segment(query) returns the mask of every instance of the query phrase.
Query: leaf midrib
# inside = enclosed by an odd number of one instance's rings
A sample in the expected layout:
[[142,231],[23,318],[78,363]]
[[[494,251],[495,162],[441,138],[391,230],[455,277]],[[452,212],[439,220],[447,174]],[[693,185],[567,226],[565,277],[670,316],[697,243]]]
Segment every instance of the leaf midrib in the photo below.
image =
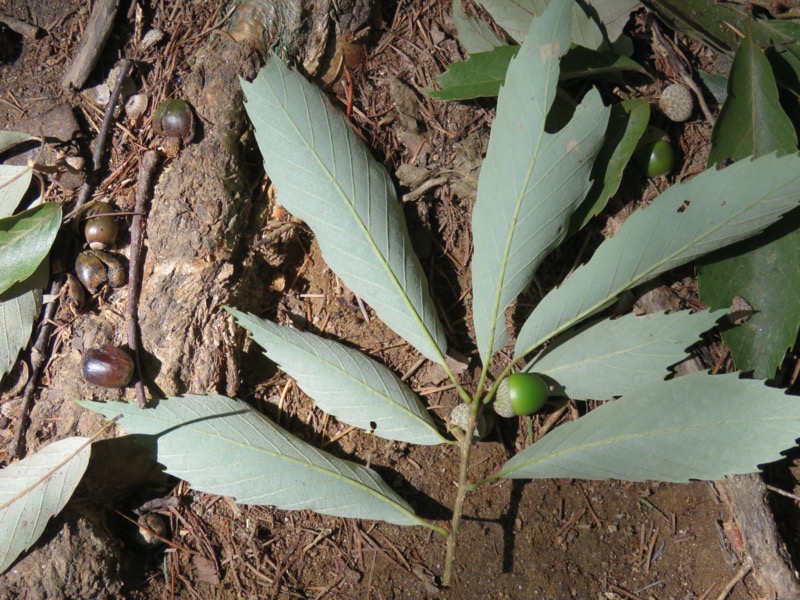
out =
[[[440,362],[444,363],[444,358],[440,349],[415,307],[376,244],[373,237],[343,189],[314,147],[308,140],[294,119],[285,108],[285,104],[281,102],[269,81],[267,87],[272,95],[275,104],[283,113],[296,134],[314,158],[320,168],[326,175],[360,229],[384,270],[388,275],[397,292],[430,345],[439,356]],[[324,113],[332,151],[336,148],[334,142],[330,137],[331,128],[330,113],[332,109],[326,107]],[[303,100],[306,107],[306,113],[310,114],[307,99],[304,95]],[[279,70],[282,82],[284,81],[284,72]],[[352,149],[348,143],[348,149]],[[348,162],[352,167],[352,161]],[[287,89],[284,83],[283,88]]]
[[[663,259],[654,263],[650,268],[640,273],[638,277],[633,278],[612,292],[608,293],[600,300],[560,326],[540,338],[523,352],[518,355],[523,356],[529,353],[546,341],[568,329],[607,304],[627,289],[646,281],[649,275],[693,247],[698,246],[705,240],[721,229],[728,226],[730,222],[753,208],[765,200],[769,196],[774,195],[780,188],[770,191],[759,197],[736,213],[732,213],[728,218],[708,230],[702,235],[694,238]],[[620,265],[617,262],[616,268]],[[680,263],[673,266],[679,266]]]
[[[540,111],[541,121],[539,129],[539,133],[531,160],[519,194],[518,194],[512,219],[501,260],[501,267],[498,276],[492,312],[492,319],[487,341],[488,347],[485,355],[488,364],[494,351],[495,337],[499,318],[501,298],[504,287],[505,277],[514,236],[516,231],[516,226],[528,186],[536,166],[543,141],[547,135],[544,128],[546,116],[545,111]],[[542,95],[544,99],[548,98],[554,79],[552,73],[559,70],[559,61],[550,59],[548,68],[545,72],[547,84]],[[519,60],[517,55],[511,62]],[[552,38],[549,43],[555,43]]]
[[[301,348],[296,344],[291,345],[299,351],[312,357],[318,362],[328,366],[345,376],[345,378],[365,389],[372,392],[377,396],[385,400],[397,409],[412,417],[419,422],[423,424],[441,438],[438,430],[415,413],[376,388],[367,385],[365,381],[357,378],[353,376],[340,365],[335,364],[329,361],[324,359],[315,353]],[[268,335],[281,342],[287,342],[278,335],[267,332]],[[269,357],[268,353],[265,348],[264,354]],[[335,355],[336,350],[333,351]]]
[[[574,453],[581,452],[610,445],[619,444],[638,439],[649,439],[681,433],[686,433],[724,427],[731,427],[739,425],[746,426],[752,426],[752,418],[709,422],[701,424],[660,429],[617,436],[575,446],[563,450],[555,451],[525,461],[518,466],[498,472],[496,478],[505,477],[509,474],[545,461],[554,459]],[[777,417],[771,418],[767,417],[759,420],[763,422],[775,421],[780,422],[786,421],[785,417]]]
[[[358,488],[381,500],[421,524],[425,524],[413,513],[385,495],[359,481],[344,475],[285,454],[253,445],[249,442],[245,443],[221,434],[202,429],[197,426],[183,422],[170,421],[163,417],[144,415],[137,413],[135,418],[148,420],[153,423],[166,425],[166,430],[178,427],[184,432],[192,432],[209,438],[213,438],[231,445],[268,455],[274,459],[280,459],[324,474]],[[242,407],[234,410],[253,415],[260,419],[265,419],[248,407]],[[198,415],[197,418],[208,419],[219,418],[215,415]],[[318,453],[320,451],[312,446],[307,447]],[[252,429],[261,435],[256,429],[252,427],[252,423],[248,423]],[[146,435],[164,435],[163,431],[159,434],[143,434]],[[122,411],[123,416],[133,414]],[[367,468],[353,462],[356,467]],[[189,408],[182,404],[183,409]]]

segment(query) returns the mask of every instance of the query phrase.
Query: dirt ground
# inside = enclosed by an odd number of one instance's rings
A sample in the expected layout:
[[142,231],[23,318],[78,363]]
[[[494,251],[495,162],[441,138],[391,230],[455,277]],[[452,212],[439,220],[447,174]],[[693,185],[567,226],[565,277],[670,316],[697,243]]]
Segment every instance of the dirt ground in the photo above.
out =
[[[495,482],[468,497],[453,587],[442,589],[445,542],[427,530],[237,505],[231,499],[203,494],[162,475],[137,446],[120,439],[96,443],[89,472],[65,511],[51,523],[41,540],[0,579],[0,598],[491,598],[696,600],[717,597],[735,580],[727,598],[741,600],[764,597],[751,571],[742,578],[743,556],[731,515],[710,484],[675,485],[569,481]],[[325,265],[310,231],[277,207],[243,124],[223,109],[216,82],[229,64],[252,75],[255,58],[246,53],[214,63],[228,43],[220,32],[244,24],[231,21],[226,2],[154,1],[142,7],[142,31],[158,27],[167,37],[151,49],[138,53],[132,80],[152,101],[142,118],[119,117],[95,195],[130,211],[141,154],[154,143],[151,120],[154,103],[165,97],[189,97],[199,117],[202,135],[180,157],[165,160],[153,198],[142,302],[142,330],[153,380],[149,394],[215,390],[244,398],[304,440],[376,469],[424,518],[447,521],[455,499],[458,464],[457,448],[412,446],[367,436],[322,413],[219,312],[224,303],[300,327],[307,325],[367,352],[406,377],[441,423],[458,400],[441,372],[419,361],[413,350],[359,305]],[[443,103],[420,94],[450,62],[464,57],[455,41],[449,0],[386,2],[370,19],[368,29],[338,38],[338,48],[352,64],[352,83],[345,78],[328,87],[333,102],[351,109],[351,120],[397,180],[416,249],[427,272],[452,346],[467,357],[466,385],[475,384],[477,358],[465,301],[469,296],[470,217],[480,161],[493,115],[493,101]],[[81,131],[57,149],[87,158],[104,109],[86,92],[66,93],[59,84],[88,20],[89,5],[73,0],[0,0],[0,11],[45,29],[39,40],[18,39],[0,67],[0,129],[11,129],[65,101],[73,108]],[[69,435],[91,435],[103,422],[71,402],[80,398],[134,401],[132,391],[99,393],[76,376],[82,349],[97,342],[123,340],[124,289],[93,300],[79,315],[62,306],[27,436],[28,452]],[[546,289],[554,285],[630,212],[673,182],[695,174],[703,165],[711,126],[700,118],[667,129],[678,142],[680,166],[670,178],[652,182],[631,171],[601,222],[559,250],[539,280]],[[505,420],[475,449],[471,477],[481,479],[541,434],[555,414],[560,421],[577,417],[587,405],[555,403],[532,419]],[[0,389],[0,464],[6,465],[29,358],[27,351]],[[118,58],[135,52],[139,27],[124,2],[108,45],[87,86],[101,83]],[[133,509],[154,498],[178,498],[158,511],[167,519],[169,544],[145,547],[138,543]],[[658,76],[670,75],[655,56],[641,10],[628,25],[638,60]],[[664,278],[659,293],[675,306],[698,306],[691,269]],[[46,177],[46,199],[67,204],[75,200],[80,181]],[[624,87],[603,84],[603,93],[620,97],[652,95],[658,84],[634,78]],[[785,498],[777,502],[789,546],[796,549],[796,505]],[[695,64],[714,65],[715,56],[705,48],[678,35],[677,42]],[[54,277],[72,265],[79,242],[69,238],[59,244]],[[771,482],[790,492],[797,490],[788,460],[771,471]],[[725,361],[719,342],[710,338],[699,356],[709,364]],[[515,308],[522,317],[538,297],[531,291]],[[196,288],[162,274],[167,271],[191,277]],[[237,184],[218,189],[213,181],[233,177]]]

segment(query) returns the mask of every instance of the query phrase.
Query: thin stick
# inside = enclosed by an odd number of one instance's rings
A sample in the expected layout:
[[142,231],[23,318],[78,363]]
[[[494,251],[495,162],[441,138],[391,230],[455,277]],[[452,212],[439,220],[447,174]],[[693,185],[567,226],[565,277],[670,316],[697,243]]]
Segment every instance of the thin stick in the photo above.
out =
[[123,59],[120,63],[120,71],[113,91],[105,110],[103,122],[97,137],[92,155],[92,163],[85,182],[80,189],[76,203],[70,216],[75,215],[80,208],[86,203],[96,184],[96,179],[105,150],[115,111],[121,92],[122,82],[127,78],[132,64],[129,59]]
[[126,321],[129,347],[134,354],[136,371],[135,391],[139,408],[144,409],[147,403],[144,391],[139,347],[138,300],[141,283],[141,251],[143,239],[143,225],[145,217],[145,211],[154,173],[160,161],[160,157],[157,151],[149,150],[144,155],[140,168],[136,196],[136,201],[131,228],[131,233]]
[[[46,305],[43,314],[41,327],[35,343],[31,351],[31,374],[25,388],[17,422],[17,426],[9,454],[10,458],[22,458],[26,455],[25,431],[27,427],[29,415],[34,403],[33,396],[40,374],[45,362],[47,347],[54,324],[53,320],[58,303],[57,298]],[[54,297],[58,295],[62,284],[56,280],[51,283],[50,294]]]
[[[31,377],[28,382],[25,389],[18,419],[18,424],[9,454],[10,458],[23,458],[26,453],[24,433],[29,415],[33,405],[33,393],[45,360],[45,352],[53,327],[53,320],[58,303],[54,300],[45,307],[40,331],[31,353]],[[77,210],[84,204],[94,189],[94,180],[106,146],[114,110],[120,95],[121,83],[128,74],[131,64],[130,60],[122,60],[120,67],[120,76],[105,111],[104,120],[100,131],[96,139],[92,159],[93,164],[86,181],[81,188],[76,205],[71,214],[76,214]],[[51,284],[50,295],[54,297],[58,295],[61,286],[60,282],[55,281]]]
[[0,14],[0,21],[6,24],[8,28],[26,38],[31,39],[35,39],[44,31],[38,27],[5,14]]
[[736,585],[743,580],[752,569],[753,565],[750,559],[746,564],[744,564],[732,579],[728,583],[722,591],[717,597],[717,600],[725,600]]
[[62,80],[62,86],[66,89],[79,88],[83,86],[100,57],[113,28],[114,21],[119,5],[119,0],[100,0],[95,4],[86,27],[81,43],[73,60]]

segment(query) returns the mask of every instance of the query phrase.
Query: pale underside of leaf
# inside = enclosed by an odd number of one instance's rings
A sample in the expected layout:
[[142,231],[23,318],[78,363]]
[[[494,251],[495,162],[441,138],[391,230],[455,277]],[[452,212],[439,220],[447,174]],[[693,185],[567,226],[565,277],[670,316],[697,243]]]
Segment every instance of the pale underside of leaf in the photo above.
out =
[[[534,18],[544,13],[545,9],[555,0],[478,0],[481,5],[499,26],[505,30],[514,40],[521,43],[525,39]],[[570,42],[594,50],[599,48],[603,42],[603,37],[599,27],[586,13],[581,6],[576,3],[570,3]]]
[[608,39],[613,43],[620,37],[625,26],[630,19],[631,12],[641,7],[639,0],[586,0],[587,4],[592,8],[597,11],[598,18],[605,28],[608,35]]
[[482,361],[487,365],[493,353],[507,342],[504,311],[517,295],[529,286],[536,269],[547,254],[564,239],[571,215],[589,190],[592,161],[600,146],[608,114],[596,91],[591,91],[578,108],[569,124],[556,134],[545,133],[545,124],[558,80],[558,59],[568,48],[568,3],[555,2],[532,25],[529,36],[509,66],[506,82],[499,94],[497,116],[493,124],[488,151],[481,170],[478,189],[478,200],[473,210],[473,319]]
[[0,131],[0,153],[4,152],[15,145],[32,140],[36,138],[27,133],[15,131]]
[[461,0],[453,0],[453,18],[456,28],[459,42],[466,52],[470,54],[489,51],[496,47],[507,44],[504,40],[498,36],[489,24],[482,20],[466,14]]
[[549,339],[609,305],[623,291],[714,250],[748,237],[762,230],[800,202],[800,157],[793,155],[777,157],[771,155],[750,161],[740,161],[720,171],[706,171],[686,183],[674,185],[654,201],[650,206],[631,215],[614,237],[603,242],[587,264],[577,269],[563,285],[547,294],[524,324],[516,342],[516,357],[522,357]]
[[341,344],[312,334],[299,332],[235,310],[229,309],[240,325],[249,331],[253,338],[284,371],[296,380],[299,386],[320,408],[347,423],[361,428],[383,438],[420,444],[438,444],[446,441],[438,432],[432,419],[413,391],[387,368],[357,351]]
[[20,350],[26,346],[30,337],[33,323],[37,316],[41,307],[42,295],[42,289],[47,283],[49,268],[49,262],[46,258],[32,277],[16,284],[0,295],[0,378],[11,369]]
[[[0,573],[6,570],[23,551],[35,543],[44,530],[50,518],[60,512],[67,503],[86,469],[91,452],[91,446],[78,450],[87,440],[81,437],[71,437],[52,443],[33,455],[0,470],[0,506],[5,505],[26,490],[31,489],[8,506],[0,510]],[[54,473],[42,484],[31,487],[54,470]],[[55,468],[77,450],[76,455],[59,468]]]
[[509,478],[538,478],[616,479],[631,481],[654,480],[672,482],[721,479],[729,475],[757,471],[757,465],[779,460],[781,451],[793,446],[800,430],[800,401],[756,380],[740,380],[737,374],[715,375],[696,373],[678,379],[639,389],[627,396],[606,403],[575,421],[562,425],[510,460],[498,476]]
[[186,481],[195,489],[208,493],[231,496],[241,504],[271,505],[288,510],[306,509],[333,516],[382,520],[399,525],[430,525],[414,515],[413,511],[374,471],[352,462],[339,459],[308,444],[279,427],[245,403],[231,398],[210,394],[167,398],[151,409],[141,410],[130,404],[80,401],[80,405],[110,418],[122,414],[121,427],[143,444],[155,448],[155,459],[165,466],[167,472]]
[[307,222],[314,232],[326,261],[352,291],[369,303],[384,322],[431,360],[443,363],[446,340],[429,292],[427,279],[413,251],[402,210],[387,172],[369,153],[367,148],[340,116],[328,106],[322,92],[273,56],[252,83],[240,82],[247,98],[246,109],[255,127],[256,137],[269,176],[275,181],[280,202],[292,213]]
[[17,207],[22,199],[30,184],[32,176],[32,172],[29,168],[21,166],[0,165],[0,218],[11,215]]
[[700,333],[712,328],[727,311],[721,310],[712,312],[705,310],[694,314],[684,311],[670,314],[660,313],[642,316],[628,315],[613,320],[605,319],[588,325],[555,340],[542,355],[527,365],[524,371],[544,374],[558,382],[558,391],[573,399],[606,400],[629,393],[642,386],[658,384],[669,375],[668,367],[686,358],[686,350],[698,341]]

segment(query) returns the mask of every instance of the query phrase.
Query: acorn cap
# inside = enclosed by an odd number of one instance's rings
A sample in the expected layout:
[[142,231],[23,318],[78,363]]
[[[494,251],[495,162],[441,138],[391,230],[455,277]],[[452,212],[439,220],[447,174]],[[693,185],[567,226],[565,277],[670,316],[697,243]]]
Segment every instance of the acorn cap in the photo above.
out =
[[516,416],[511,398],[509,389],[508,378],[504,378],[500,383],[497,390],[495,400],[493,404],[494,411],[499,415],[506,418],[510,418]]
[[687,87],[676,83],[668,85],[662,92],[659,102],[659,107],[666,116],[673,121],[678,122],[682,122],[688,120],[692,115],[694,108],[694,100],[691,92]]
[[[469,419],[470,411],[469,405],[461,403],[452,409],[447,421],[452,426],[458,427],[462,431],[466,431],[466,427]],[[492,414],[481,413],[478,417],[473,432],[473,437],[479,440],[485,437],[491,430],[493,423]]]

